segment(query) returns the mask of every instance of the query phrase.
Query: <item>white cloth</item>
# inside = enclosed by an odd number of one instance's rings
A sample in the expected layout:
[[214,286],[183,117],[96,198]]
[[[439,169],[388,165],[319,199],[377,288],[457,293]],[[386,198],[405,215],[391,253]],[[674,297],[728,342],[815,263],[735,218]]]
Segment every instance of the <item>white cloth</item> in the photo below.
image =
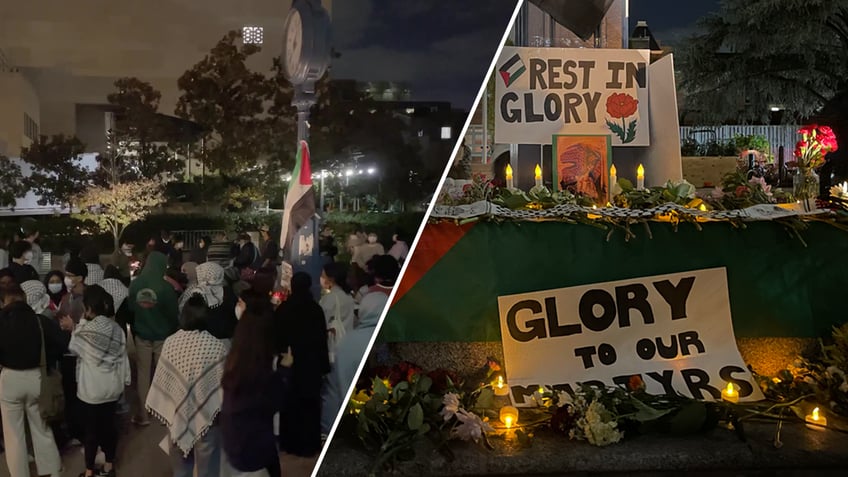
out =
[[84,282],[87,285],[99,285],[103,281],[104,277],[104,271],[102,267],[98,264],[86,264],[88,271],[87,276]]
[[99,315],[92,320],[82,319],[73,332],[69,345],[69,351],[78,357],[76,373],[77,381],[77,396],[82,401],[91,404],[98,404],[117,401],[131,381],[130,365],[127,353],[125,336],[119,325],[109,318]]
[[328,346],[330,362],[334,364],[337,346],[343,339],[346,333],[352,330],[355,320],[355,303],[352,297],[344,292],[340,287],[334,286],[329,292],[321,298],[320,304],[324,312],[328,334]]
[[50,304],[50,298],[43,283],[37,280],[30,280],[22,283],[21,286],[26,295],[27,304],[34,310],[36,314],[43,314],[45,310],[49,308]]
[[111,278],[109,279],[104,279],[99,285],[112,296],[116,313],[128,296],[128,289],[120,280]]
[[179,307],[180,311],[191,296],[196,295],[202,295],[206,303],[209,308],[216,308],[222,304],[224,299],[225,271],[220,265],[214,262],[207,262],[196,266],[197,285],[191,287],[183,293],[179,303]]
[[147,409],[168,427],[171,440],[183,453],[184,457],[188,456],[197,441],[210,429],[221,409],[223,401],[223,392],[221,385],[227,352],[227,347],[223,342],[205,331],[189,331],[181,330],[165,340],[152,384],[145,403]]

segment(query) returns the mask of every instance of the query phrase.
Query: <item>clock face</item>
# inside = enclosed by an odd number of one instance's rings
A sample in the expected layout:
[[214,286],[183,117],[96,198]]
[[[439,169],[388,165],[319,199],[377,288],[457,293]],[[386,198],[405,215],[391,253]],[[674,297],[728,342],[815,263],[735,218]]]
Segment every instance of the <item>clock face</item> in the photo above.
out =
[[293,9],[288,17],[286,25],[285,50],[285,66],[287,74],[290,78],[296,76],[301,62],[303,50],[303,22],[299,11]]

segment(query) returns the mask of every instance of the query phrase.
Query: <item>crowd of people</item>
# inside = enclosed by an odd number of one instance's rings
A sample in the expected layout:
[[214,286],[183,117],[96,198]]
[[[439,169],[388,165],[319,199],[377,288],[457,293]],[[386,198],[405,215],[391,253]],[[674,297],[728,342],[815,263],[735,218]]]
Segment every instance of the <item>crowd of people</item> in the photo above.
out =
[[[318,453],[340,409],[409,249],[404,239],[396,235],[388,254],[374,234],[354,233],[346,246],[352,263],[337,262],[338,251],[329,233],[322,236],[322,273],[315,277],[299,270],[288,274],[270,229],[262,227],[256,244],[249,233],[202,238],[188,251],[184,239],[165,231],[149,240],[141,251],[125,240],[112,255],[105,256],[90,242],[70,245],[60,267],[40,276],[33,264],[41,264],[37,232],[22,234],[16,240],[0,243],[0,260],[8,257],[0,271],[0,409],[6,461],[12,477],[27,477],[33,460],[39,475],[59,476],[62,466],[60,450],[82,445],[86,464],[80,476],[114,476],[121,463],[116,461],[121,416],[130,412],[133,425],[148,426],[154,418],[167,427],[170,447],[167,451],[175,476],[216,476],[265,471],[272,477],[281,475],[279,451],[310,458]],[[63,413],[57,415],[48,405],[56,395],[64,395]],[[322,295],[313,296],[312,285],[319,280]],[[61,385],[50,387],[60,374]],[[105,464],[98,468],[98,452]],[[132,383],[137,392],[126,393]]]

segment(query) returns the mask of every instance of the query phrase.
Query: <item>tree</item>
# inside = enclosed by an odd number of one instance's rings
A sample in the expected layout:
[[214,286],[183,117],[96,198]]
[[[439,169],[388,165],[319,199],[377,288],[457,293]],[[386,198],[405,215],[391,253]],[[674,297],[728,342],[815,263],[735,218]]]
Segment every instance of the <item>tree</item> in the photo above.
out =
[[[704,123],[766,121],[772,107],[783,108],[783,122],[803,122],[812,118],[830,125],[841,142],[848,140],[848,0],[772,0],[766,1],[724,0],[719,11],[705,18],[700,25],[702,32],[688,40],[678,51],[682,67],[681,90],[685,95],[686,109],[694,111],[699,122]],[[822,190],[829,190],[831,173],[845,178],[848,174],[848,148],[839,148],[822,170]]]
[[785,118],[789,121],[798,121],[813,115],[840,92],[848,91],[848,0],[771,0],[767,1],[728,0],[721,2],[721,10],[706,17],[700,23],[701,33],[691,38],[676,51],[682,66],[681,90],[685,93],[686,108],[697,112],[699,118],[706,122],[767,120],[772,106],[785,108]]
[[258,45],[248,44],[238,46],[241,36],[240,32],[232,31],[225,35],[203,60],[196,64],[179,78],[178,85],[182,93],[176,109],[177,116],[194,121],[210,131],[205,135],[205,161],[208,166],[223,173],[232,173],[257,162],[265,148],[267,135],[267,119],[262,117],[266,110],[264,104],[269,95],[269,84],[265,75],[250,70],[246,64],[248,58],[260,51]]
[[109,151],[101,160],[101,165],[107,173],[107,182],[113,184],[121,181],[142,178],[151,179],[178,172],[183,164],[171,154],[166,144],[170,138],[169,131],[159,115],[158,110],[161,93],[150,84],[135,78],[120,78],[114,84],[117,91],[106,96],[108,101],[117,110],[115,125],[107,136]]
[[6,156],[0,155],[0,207],[14,206],[18,198],[22,197],[27,194],[28,189],[23,178],[20,166],[12,161]]
[[77,196],[89,186],[93,178],[93,173],[82,166],[80,156],[85,152],[85,146],[78,138],[56,135],[49,138],[42,136],[30,147],[22,149],[22,159],[30,165],[32,172],[30,176],[24,180],[25,186],[39,196],[38,204],[43,206],[50,204],[66,206],[71,204],[73,197]]
[[153,180],[140,180],[120,183],[109,186],[93,186],[76,196],[74,202],[78,212],[73,214],[74,218],[93,223],[99,230],[110,232],[113,236],[115,248],[119,246],[119,241],[125,229],[129,224],[143,219],[166,200],[160,182]]

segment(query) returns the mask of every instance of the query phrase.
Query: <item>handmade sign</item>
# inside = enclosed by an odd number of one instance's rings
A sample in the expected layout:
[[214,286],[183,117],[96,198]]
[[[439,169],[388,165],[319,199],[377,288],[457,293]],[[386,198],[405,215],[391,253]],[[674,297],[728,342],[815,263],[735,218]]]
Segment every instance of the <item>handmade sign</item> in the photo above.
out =
[[595,205],[603,207],[609,200],[609,168],[611,152],[609,135],[584,136],[564,135],[554,135],[553,140],[553,173],[554,185],[560,190],[566,190],[576,195],[582,194],[593,199]]
[[500,78],[496,81],[495,142],[503,144],[548,144],[553,134],[587,135],[610,135],[613,146],[650,146],[648,81],[649,51],[639,50],[504,47],[497,65]]
[[650,394],[678,393],[699,399],[719,400],[728,383],[732,384],[741,402],[764,399],[736,348],[731,320],[726,273],[724,267],[498,297],[502,341],[512,398],[516,406],[533,406],[532,396],[540,386],[555,390],[573,390],[578,383],[609,386],[626,384],[633,375],[640,375]]

